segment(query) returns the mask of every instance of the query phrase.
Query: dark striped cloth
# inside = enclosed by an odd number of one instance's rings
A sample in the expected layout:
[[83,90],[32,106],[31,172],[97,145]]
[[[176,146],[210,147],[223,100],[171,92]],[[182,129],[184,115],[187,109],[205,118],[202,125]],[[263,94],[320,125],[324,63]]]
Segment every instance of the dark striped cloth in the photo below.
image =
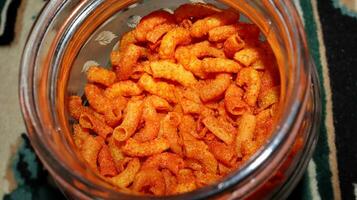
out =
[[[322,105],[323,109],[322,124],[319,134],[319,141],[314,155],[303,178],[288,199],[316,200],[321,199],[357,199],[357,135],[354,130],[357,125],[357,18],[357,2],[353,0],[294,0],[303,20],[307,36],[310,52],[315,61],[321,83],[322,93]],[[64,199],[60,192],[49,179],[47,173],[34,153],[25,134],[21,134],[22,142],[9,164],[11,173],[17,186],[2,198],[7,200],[38,199]],[[17,16],[17,10],[20,5],[20,0],[0,0],[0,45],[10,46],[19,33],[15,33],[14,29]],[[41,0],[30,0],[35,4]],[[20,54],[22,49],[18,49]]]
[[322,100],[323,114],[319,140],[313,159],[310,163],[305,178],[291,197],[293,197],[300,191],[305,191],[302,199],[357,199],[357,148],[354,147],[357,141],[357,136],[352,129],[357,122],[357,52],[357,14],[356,1],[347,1],[304,0],[300,0],[301,15],[303,16],[305,28],[307,34],[310,51],[315,61],[321,83],[322,91]]
[[21,0],[11,0],[13,1],[7,0],[0,0],[0,45],[7,45],[11,43],[11,42],[14,38],[15,24],[17,16],[17,10],[20,4]]

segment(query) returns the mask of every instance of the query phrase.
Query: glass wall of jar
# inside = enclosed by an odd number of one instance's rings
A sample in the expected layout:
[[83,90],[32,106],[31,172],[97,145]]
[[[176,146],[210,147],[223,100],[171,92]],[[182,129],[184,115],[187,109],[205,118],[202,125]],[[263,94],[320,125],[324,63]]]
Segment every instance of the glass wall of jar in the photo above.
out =
[[[178,5],[189,2],[179,0],[165,1],[155,0],[145,1],[123,0],[60,0],[48,2],[38,19],[29,38],[23,54],[20,78],[20,95],[23,114],[31,142],[41,160],[64,192],[71,197],[83,199],[101,198],[106,199],[139,199],[143,197],[130,195],[108,184],[88,169],[84,163],[78,156],[71,138],[71,131],[67,105],[67,96],[74,94],[83,94],[85,79],[83,67],[94,62],[104,66],[108,64],[109,55],[115,44],[112,40],[130,29],[140,17],[161,8],[175,9]],[[274,51],[280,71],[281,85],[281,100],[278,117],[272,138],[242,167],[215,184],[188,193],[167,197],[157,197],[163,199],[205,199],[209,197],[235,199],[264,197],[265,198],[282,198],[287,196],[300,178],[311,156],[316,142],[320,116],[320,98],[316,70],[309,54],[302,23],[292,2],[288,1],[253,0],[223,0],[219,1],[205,1],[223,7],[230,7],[239,11],[259,27]],[[300,141],[300,149],[293,148],[297,141]]]

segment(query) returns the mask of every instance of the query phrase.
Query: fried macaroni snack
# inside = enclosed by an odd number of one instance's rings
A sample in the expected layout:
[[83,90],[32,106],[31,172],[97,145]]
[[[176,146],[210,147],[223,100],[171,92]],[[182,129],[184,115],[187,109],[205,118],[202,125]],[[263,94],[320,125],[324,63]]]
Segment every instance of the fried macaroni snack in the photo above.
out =
[[113,186],[135,193],[160,196],[177,194],[187,192],[215,183],[247,161],[269,138],[272,131],[280,96],[280,82],[274,54],[265,42],[259,40],[259,30],[255,25],[239,22],[239,13],[221,9],[209,4],[196,3],[180,5],[172,14],[163,10],[155,11],[142,18],[136,28],[122,35],[118,50],[113,51],[110,56],[112,69],[95,66],[90,67],[86,73],[88,82],[84,89],[84,97],[72,96],[68,98],[68,110],[73,119],[77,121],[73,126],[73,141],[83,159],[93,171]]

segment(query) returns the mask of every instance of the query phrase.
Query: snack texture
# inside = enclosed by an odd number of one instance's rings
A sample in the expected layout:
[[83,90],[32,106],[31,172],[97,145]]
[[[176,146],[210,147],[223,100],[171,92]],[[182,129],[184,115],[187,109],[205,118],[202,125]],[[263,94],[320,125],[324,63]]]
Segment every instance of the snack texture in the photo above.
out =
[[155,11],[142,18],[137,27],[121,36],[119,48],[110,54],[112,69],[96,66],[90,67],[86,74],[88,82],[84,88],[85,98],[74,96],[68,97],[68,110],[71,117],[77,122],[73,124],[73,143],[88,167],[113,186],[135,194],[161,196],[185,193],[218,182],[228,174],[243,165],[271,136],[280,98],[280,80],[274,55],[270,48],[266,48],[267,43],[259,40],[259,28],[253,24],[239,22],[240,14],[229,9],[221,9],[209,4],[196,3],[180,5],[172,14],[163,10]]

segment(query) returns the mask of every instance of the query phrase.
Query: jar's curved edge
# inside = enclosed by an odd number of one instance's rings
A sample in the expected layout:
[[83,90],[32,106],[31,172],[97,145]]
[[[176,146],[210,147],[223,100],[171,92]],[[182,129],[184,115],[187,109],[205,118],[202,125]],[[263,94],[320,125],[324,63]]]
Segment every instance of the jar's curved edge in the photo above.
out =
[[[27,120],[32,119],[32,121],[37,120],[36,117],[32,115],[32,110],[28,110],[28,108],[30,108],[33,103],[29,98],[30,97],[25,95],[30,94],[23,90],[24,88],[25,83],[29,81],[34,81],[32,80],[28,80],[29,76],[29,73],[24,73],[24,66],[25,66],[29,63],[33,63],[34,59],[33,57],[28,58],[29,55],[24,55],[27,53],[24,53],[22,65],[21,69],[20,88],[20,92],[21,104],[23,104],[21,107],[24,118],[29,130],[29,132],[36,130],[36,128],[33,123],[32,123]],[[33,35],[30,35],[29,41],[27,45],[26,46],[25,51],[30,48],[33,49],[28,51],[33,51],[34,46],[37,49],[36,42],[34,42],[39,40],[39,38],[33,38]],[[38,29],[42,27],[36,27],[36,24],[34,28],[34,33],[38,33],[41,31]],[[60,5],[61,3],[56,4],[55,1],[50,1],[55,3],[51,4],[54,5]],[[38,154],[46,154],[46,152],[42,152]],[[40,147],[38,148],[45,149],[45,147],[44,147]]]

